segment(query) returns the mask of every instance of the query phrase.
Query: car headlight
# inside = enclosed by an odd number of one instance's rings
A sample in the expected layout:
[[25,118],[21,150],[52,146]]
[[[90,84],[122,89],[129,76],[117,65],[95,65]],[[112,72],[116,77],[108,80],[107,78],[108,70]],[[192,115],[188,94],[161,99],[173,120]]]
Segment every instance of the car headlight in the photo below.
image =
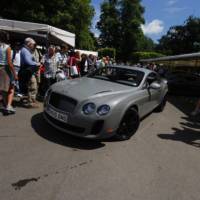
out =
[[102,106],[98,107],[97,112],[100,116],[108,114],[110,110],[110,106],[108,105],[100,105]]
[[96,107],[97,106],[93,103],[88,103],[84,105],[82,109],[83,113],[87,115],[93,113],[95,111]]

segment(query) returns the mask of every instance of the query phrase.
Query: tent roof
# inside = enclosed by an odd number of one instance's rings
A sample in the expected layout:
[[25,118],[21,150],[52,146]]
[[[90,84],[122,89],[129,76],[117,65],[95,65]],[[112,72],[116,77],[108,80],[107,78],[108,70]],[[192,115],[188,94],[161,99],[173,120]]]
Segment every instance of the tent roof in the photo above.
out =
[[64,43],[69,45],[73,47],[75,46],[75,34],[63,30],[55,27],[44,24],[35,23],[19,21],[12,20],[0,19],[0,30],[2,30],[6,31],[10,33],[11,40],[20,40],[25,38],[26,37],[32,37],[36,40],[38,44],[45,45],[47,41],[48,40],[50,44],[60,45]]

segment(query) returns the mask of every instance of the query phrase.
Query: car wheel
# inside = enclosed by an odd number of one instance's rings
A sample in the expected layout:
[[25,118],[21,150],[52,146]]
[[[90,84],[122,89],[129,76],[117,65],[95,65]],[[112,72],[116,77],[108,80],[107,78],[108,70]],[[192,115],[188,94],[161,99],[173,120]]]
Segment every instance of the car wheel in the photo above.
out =
[[165,96],[160,104],[155,110],[157,112],[162,112],[164,109],[166,105],[167,99],[167,95],[165,95]]
[[130,139],[131,136],[134,135],[138,128],[140,123],[139,116],[137,110],[133,108],[130,108],[123,117],[116,134],[115,137],[117,140],[121,140],[122,141]]

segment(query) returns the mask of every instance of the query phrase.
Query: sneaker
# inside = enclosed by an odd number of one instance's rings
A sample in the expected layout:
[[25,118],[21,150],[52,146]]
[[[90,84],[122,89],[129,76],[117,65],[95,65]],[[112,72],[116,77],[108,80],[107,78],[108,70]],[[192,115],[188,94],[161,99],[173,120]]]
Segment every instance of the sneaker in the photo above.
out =
[[24,97],[23,96],[23,94],[17,93],[16,96],[20,98]]
[[11,106],[7,106],[5,110],[8,114],[15,114],[16,112],[16,110]]

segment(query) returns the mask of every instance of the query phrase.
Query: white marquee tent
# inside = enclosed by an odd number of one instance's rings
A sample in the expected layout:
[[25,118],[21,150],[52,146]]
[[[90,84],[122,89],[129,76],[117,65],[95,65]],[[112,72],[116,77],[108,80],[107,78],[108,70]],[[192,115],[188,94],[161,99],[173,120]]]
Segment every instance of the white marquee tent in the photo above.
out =
[[23,41],[23,39],[27,37],[31,37],[35,39],[38,44],[42,45],[46,45],[47,43],[51,44],[60,45],[64,43],[67,44],[72,47],[75,47],[75,34],[71,33],[55,27],[44,24],[35,23],[19,21],[12,20],[0,19],[0,30],[2,30],[8,32],[11,40],[19,40]]

